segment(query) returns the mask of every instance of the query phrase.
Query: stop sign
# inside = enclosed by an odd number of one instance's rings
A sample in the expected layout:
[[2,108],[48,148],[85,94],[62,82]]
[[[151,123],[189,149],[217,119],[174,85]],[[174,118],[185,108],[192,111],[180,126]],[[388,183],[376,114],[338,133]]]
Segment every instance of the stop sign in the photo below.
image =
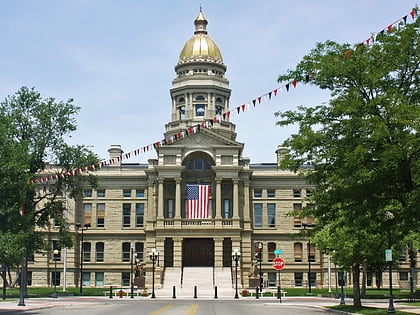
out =
[[282,258],[278,257],[276,258],[272,261],[272,263],[273,267],[277,270],[281,270],[283,269],[285,265],[285,261]]

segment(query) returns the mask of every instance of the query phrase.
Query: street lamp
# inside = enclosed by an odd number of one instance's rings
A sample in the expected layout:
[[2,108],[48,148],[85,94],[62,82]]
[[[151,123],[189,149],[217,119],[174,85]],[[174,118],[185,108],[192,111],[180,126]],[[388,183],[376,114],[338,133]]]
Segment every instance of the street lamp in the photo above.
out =
[[[311,293],[311,243],[309,238],[308,240],[308,245],[307,243],[308,249],[307,247],[308,255],[308,292]],[[304,228],[305,231],[306,229],[306,227],[310,226],[306,223],[302,223],[302,225]]]
[[258,242],[257,241],[256,246],[258,249],[258,253],[256,253],[256,257],[259,261],[259,277],[260,289],[260,293],[262,292],[263,282],[262,265],[262,256],[263,244],[262,242]]
[[[389,267],[389,304],[387,312],[390,313],[395,313],[395,310],[393,301],[392,280],[392,251],[391,246],[392,248],[391,235],[391,223],[389,223],[388,228],[388,248],[387,252],[389,253],[386,257],[386,261],[388,261]],[[386,211],[385,216],[386,220],[390,221],[394,219],[394,215],[392,212]]]
[[57,256],[59,252],[56,248],[53,252],[54,266],[54,279],[53,277],[54,285],[54,292],[52,296],[53,298],[57,298],[56,284],[57,276]]
[[235,297],[233,298],[237,299],[239,298],[238,293],[238,262],[240,258],[241,254],[239,250],[238,249],[234,249],[232,253],[232,258],[235,262]]
[[133,263],[134,249],[135,248],[131,247],[131,259],[130,257],[131,271],[130,275],[131,281],[131,296],[130,296],[133,300],[134,296],[134,281],[133,276],[134,278],[133,271]]
[[149,254],[150,259],[152,260],[152,294],[151,298],[155,298],[155,263],[156,261],[159,257],[159,252],[155,249],[157,248],[153,248]]
[[76,229],[79,230],[82,226],[81,233],[81,237],[80,256],[80,293],[83,293],[83,266],[84,256],[83,258],[84,253],[83,249],[84,237],[84,230],[86,230],[91,227],[91,224],[89,223],[83,225],[83,228],[82,225],[80,223],[76,223]]

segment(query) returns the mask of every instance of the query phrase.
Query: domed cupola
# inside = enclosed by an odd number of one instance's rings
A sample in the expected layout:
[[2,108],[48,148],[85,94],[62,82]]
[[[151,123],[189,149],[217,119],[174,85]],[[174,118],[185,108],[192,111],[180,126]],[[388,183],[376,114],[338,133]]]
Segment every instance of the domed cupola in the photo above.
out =
[[[208,36],[207,29],[208,22],[203,13],[201,8],[194,22],[195,28],[194,35],[186,43],[180,53],[178,62],[175,67],[176,76],[172,83],[172,87],[170,91],[172,100],[172,111],[171,122],[166,125],[166,136],[171,135],[183,130],[187,127],[201,123],[206,120],[210,120],[229,111],[229,100],[231,93],[229,86],[229,82],[225,76],[226,67],[223,63],[221,52],[215,42]],[[229,122],[229,117],[224,117],[223,122],[214,126],[213,130],[221,134],[230,139],[234,139],[236,137],[234,124]]]
[[201,61],[211,62],[223,65],[223,61],[221,53],[217,45],[208,35],[206,28],[208,22],[203,13],[200,7],[200,11],[194,22],[195,27],[194,36],[189,39],[184,46],[179,56],[179,61],[176,68],[183,64],[191,62],[203,62]]

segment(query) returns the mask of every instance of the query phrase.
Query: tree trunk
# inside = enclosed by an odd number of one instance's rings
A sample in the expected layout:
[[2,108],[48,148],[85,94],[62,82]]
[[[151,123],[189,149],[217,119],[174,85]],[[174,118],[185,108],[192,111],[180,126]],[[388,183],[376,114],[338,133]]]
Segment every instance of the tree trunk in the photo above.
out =
[[362,279],[362,286],[361,297],[365,297],[366,295],[366,291],[367,277],[367,273],[366,268],[367,270],[367,265],[366,260],[363,264]]
[[356,307],[360,307],[362,306],[361,302],[360,289],[360,266],[358,263],[354,263],[352,267],[353,277],[353,306]]

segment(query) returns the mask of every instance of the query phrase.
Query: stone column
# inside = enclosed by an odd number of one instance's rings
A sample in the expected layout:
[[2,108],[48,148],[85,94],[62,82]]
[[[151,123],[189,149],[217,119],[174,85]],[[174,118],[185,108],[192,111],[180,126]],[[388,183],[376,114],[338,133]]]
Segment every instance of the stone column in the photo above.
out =
[[181,178],[175,178],[176,183],[175,192],[175,208],[174,225],[178,227],[182,226],[181,225],[181,204],[182,200],[181,195]]
[[233,222],[233,226],[235,227],[239,227],[239,203],[238,184],[239,180],[240,179],[237,178],[233,179]]
[[244,193],[244,197],[243,214],[244,225],[244,229],[251,229],[250,207],[249,200],[250,193],[249,188],[249,180],[247,179],[243,181],[244,188],[243,186]]
[[215,268],[222,268],[223,266],[223,238],[215,237],[214,240],[214,258]]
[[215,208],[216,211],[215,216],[215,222],[217,226],[221,226],[222,224],[222,202],[221,183],[221,178],[216,178],[215,183],[216,181],[216,189]]

